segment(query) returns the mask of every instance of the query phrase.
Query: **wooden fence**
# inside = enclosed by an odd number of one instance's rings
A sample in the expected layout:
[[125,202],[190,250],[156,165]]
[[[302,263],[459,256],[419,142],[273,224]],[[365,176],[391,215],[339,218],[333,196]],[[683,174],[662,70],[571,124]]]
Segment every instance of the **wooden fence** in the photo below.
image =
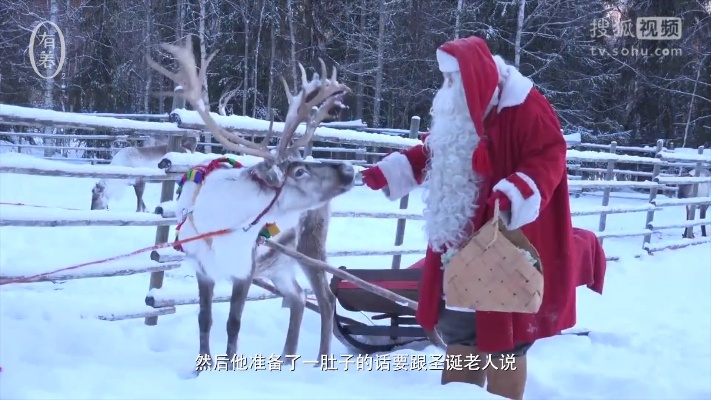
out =
[[[711,158],[699,147],[697,155],[664,149],[661,139],[653,150],[644,149],[650,156],[622,154],[633,150],[612,144],[608,146],[592,146],[604,151],[583,150],[587,145],[574,142],[568,144],[569,188],[574,193],[592,190],[602,190],[601,205],[572,211],[572,216],[599,215],[599,226],[596,234],[602,240],[607,238],[640,237],[642,248],[650,253],[710,242],[708,237],[651,243],[652,234],[663,230],[711,224],[709,219],[663,224],[654,221],[655,212],[663,208],[691,206],[693,214],[697,206],[711,203],[711,197],[660,200],[655,197],[661,190],[671,190],[679,184],[697,184],[711,181],[707,178],[688,178],[676,176],[670,171],[683,167],[692,167],[698,171],[711,163]],[[120,215],[110,211],[64,211],[62,217],[42,218],[8,214],[0,220],[0,226],[60,227],[65,226],[156,226],[155,244],[167,244],[170,227],[177,224],[173,195],[176,181],[193,161],[179,162],[186,159],[186,154],[170,153],[165,156],[173,162],[167,170],[93,165],[69,165],[49,160],[18,156],[0,158],[0,173],[122,179],[141,176],[150,181],[162,181],[160,205],[153,214]],[[176,108],[169,122],[151,122],[92,115],[88,116],[2,105],[0,109],[0,125],[54,126],[103,131],[110,135],[169,135],[172,149],[176,149],[176,138],[187,133],[200,133],[203,128],[194,112]],[[158,316],[174,313],[176,305],[197,304],[197,295],[178,297],[163,289],[164,272],[180,267],[184,255],[169,248],[151,252],[149,261],[135,264],[111,263],[98,271],[83,271],[45,276],[36,281],[53,281],[150,273],[149,291],[145,309],[99,317],[108,320],[144,318],[147,325],[156,325]],[[339,146],[322,150],[314,145],[310,152],[359,153],[373,158],[362,163],[369,164],[378,160],[389,150],[403,149],[418,143],[420,118],[413,117],[407,138],[389,135],[331,127],[318,128],[314,141]],[[407,220],[422,220],[421,212],[408,211],[408,195],[400,200],[399,210],[390,212],[373,212],[367,209],[333,212],[334,218],[363,218],[398,219],[392,247],[378,251],[349,249],[329,251],[328,256],[333,257],[385,255],[392,256],[391,268],[401,268],[401,255],[424,254],[425,247],[409,248],[403,245]],[[224,128],[238,130],[254,136],[263,136],[269,122],[234,116],[215,118]],[[638,230],[606,230],[607,215],[646,211],[646,218]],[[649,192],[648,203],[632,206],[609,206],[610,192],[622,188]],[[259,281],[257,285],[273,293],[250,297],[255,300],[275,297],[275,289],[265,282]],[[203,154],[189,156],[212,158],[219,154]],[[217,295],[215,301],[228,301],[227,296]],[[205,146],[218,147],[213,142],[205,141]],[[629,180],[621,180],[620,176],[635,176]],[[14,279],[22,276],[6,276],[2,279]],[[282,128],[275,123],[276,132]],[[602,179],[594,174],[604,173]],[[618,259],[611,255],[608,260]],[[367,149],[357,152],[352,149]]]

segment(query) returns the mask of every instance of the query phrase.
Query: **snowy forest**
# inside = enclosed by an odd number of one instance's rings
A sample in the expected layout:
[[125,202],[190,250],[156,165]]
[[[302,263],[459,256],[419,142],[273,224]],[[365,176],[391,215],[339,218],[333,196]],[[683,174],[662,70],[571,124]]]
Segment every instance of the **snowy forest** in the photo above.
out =
[[[569,0],[57,0],[0,0],[0,103],[78,112],[169,113],[172,100],[155,93],[173,90],[170,82],[146,65],[146,52],[169,66],[168,56],[157,45],[193,34],[197,59],[218,49],[206,83],[212,110],[217,112],[218,100],[227,90],[237,90],[226,109],[227,113],[283,121],[287,103],[279,77],[284,76],[291,85],[297,78],[297,61],[309,70],[318,69],[318,56],[339,69],[339,77],[354,90],[347,98],[348,109],[340,115],[342,120],[361,119],[372,127],[407,128],[412,115],[422,116],[425,130],[432,99],[442,80],[434,57],[437,46],[453,38],[475,35],[485,38],[494,52],[518,67],[555,106],[565,130],[582,132],[585,141],[609,142],[613,137],[622,144],[648,145],[660,138],[688,147],[711,144],[711,0],[631,0],[609,1]],[[51,21],[61,28],[65,40],[66,59],[59,75],[47,80],[34,73],[28,49],[33,28],[41,21]],[[636,37],[626,24],[641,17],[678,17],[682,21],[678,40],[649,40]]]

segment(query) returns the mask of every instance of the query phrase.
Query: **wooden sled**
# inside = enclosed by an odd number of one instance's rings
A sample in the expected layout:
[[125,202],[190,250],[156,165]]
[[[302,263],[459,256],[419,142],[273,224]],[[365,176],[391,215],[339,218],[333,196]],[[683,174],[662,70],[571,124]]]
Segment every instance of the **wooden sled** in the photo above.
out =
[[[444,346],[438,334],[424,329],[416,322],[414,310],[362,289],[334,275],[329,285],[338,302],[345,310],[353,312],[374,313],[369,318],[372,322],[388,320],[389,324],[370,325],[336,314],[334,321],[335,336],[346,346],[368,353],[391,351],[396,347],[419,341],[429,341],[438,346]],[[357,277],[414,301],[418,300],[419,285],[424,258],[406,269],[353,269],[339,268]]]

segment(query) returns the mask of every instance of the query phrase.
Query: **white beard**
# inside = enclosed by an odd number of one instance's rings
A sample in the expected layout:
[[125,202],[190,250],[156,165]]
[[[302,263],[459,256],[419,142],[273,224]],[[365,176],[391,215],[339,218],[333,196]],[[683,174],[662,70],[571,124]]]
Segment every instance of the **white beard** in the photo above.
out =
[[430,155],[426,171],[424,200],[425,206],[424,214],[425,228],[430,245],[434,251],[444,252],[446,248],[459,248],[468,237],[472,218],[476,210],[479,180],[472,167],[473,153],[480,140],[469,112],[460,73],[454,73],[452,87],[442,87],[435,96],[431,112],[433,119],[432,128],[424,143]]

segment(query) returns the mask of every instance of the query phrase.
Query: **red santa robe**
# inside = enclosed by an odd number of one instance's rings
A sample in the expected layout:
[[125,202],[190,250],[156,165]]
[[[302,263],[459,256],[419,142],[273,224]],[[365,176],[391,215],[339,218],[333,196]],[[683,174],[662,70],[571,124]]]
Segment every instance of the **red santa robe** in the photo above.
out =
[[[566,168],[566,146],[557,116],[550,104],[533,86],[532,82],[513,67],[506,65],[500,57],[493,57],[484,41],[476,36],[444,43],[438,50],[439,67],[455,64],[460,73],[470,114],[481,139],[474,152],[472,164],[481,181],[476,201],[478,206],[472,220],[472,229],[477,230],[494,215],[492,207],[487,203],[494,189],[503,193],[511,200],[511,213],[507,224],[510,229],[520,228],[541,255],[545,286],[542,304],[537,314],[490,312],[476,311],[477,346],[483,352],[498,352],[512,349],[516,343],[529,343],[541,338],[550,337],[576,324],[576,289],[578,277],[573,264],[573,238]],[[423,182],[429,155],[425,145],[418,145],[403,152],[390,154],[378,164],[388,183],[387,196],[392,200],[402,197]],[[417,320],[425,329],[434,329],[438,319],[443,281],[441,255],[429,246],[427,250],[420,289]],[[483,118],[498,86],[500,93],[497,105]]]

